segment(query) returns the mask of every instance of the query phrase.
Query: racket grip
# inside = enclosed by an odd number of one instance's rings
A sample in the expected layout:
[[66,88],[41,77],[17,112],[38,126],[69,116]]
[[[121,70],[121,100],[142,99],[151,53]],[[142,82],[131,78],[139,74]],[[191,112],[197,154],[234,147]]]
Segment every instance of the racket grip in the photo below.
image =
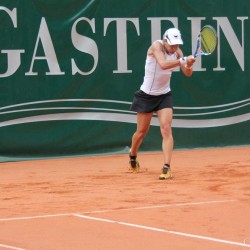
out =
[[198,53],[199,47],[197,45],[197,48],[194,54],[193,55],[195,59],[198,55]]
[[[200,41],[198,37],[197,43],[196,50],[193,56],[196,58],[198,55],[198,51],[200,47]],[[199,36],[200,38],[200,35]]]

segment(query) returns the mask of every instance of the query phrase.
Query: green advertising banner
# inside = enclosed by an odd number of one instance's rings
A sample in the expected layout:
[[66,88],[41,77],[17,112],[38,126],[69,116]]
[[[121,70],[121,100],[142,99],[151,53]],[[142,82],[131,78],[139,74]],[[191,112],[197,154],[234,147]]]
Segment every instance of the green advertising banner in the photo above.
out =
[[[229,1],[225,0],[213,0],[207,1],[191,0],[140,0],[134,1],[100,0],[1,0],[0,6],[0,161],[108,153],[128,152],[132,135],[136,128],[136,113],[129,111],[135,90],[139,89],[143,79],[147,49],[154,40],[161,39],[165,30],[174,26],[181,30],[184,43],[181,47],[185,55],[190,55],[195,51],[197,35],[202,26],[209,24],[216,28],[218,39],[218,45],[214,55],[198,57],[192,78],[186,78],[177,68],[173,74],[171,81],[174,103],[174,113],[173,130],[175,141],[175,149],[245,145],[250,145],[250,63],[248,59],[250,54],[250,24],[249,20],[250,0]],[[141,147],[143,151],[161,150],[161,138],[157,119],[155,115],[150,131]]]

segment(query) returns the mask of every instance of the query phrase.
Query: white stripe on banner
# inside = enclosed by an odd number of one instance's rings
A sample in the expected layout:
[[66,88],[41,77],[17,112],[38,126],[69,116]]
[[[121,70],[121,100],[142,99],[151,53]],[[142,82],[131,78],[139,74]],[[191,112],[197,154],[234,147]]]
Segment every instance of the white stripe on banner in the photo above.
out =
[[[2,122],[0,122],[0,127],[29,123],[34,122],[56,121],[61,120],[85,120],[106,121],[117,122],[132,123],[136,123],[136,115],[132,114],[109,113],[105,112],[75,112],[73,113],[67,113],[51,114],[26,117],[11,120]],[[199,128],[216,127],[230,125],[239,123],[244,122],[250,120],[250,112],[245,114],[239,115],[231,117],[214,119],[194,119],[190,120],[186,119],[173,119],[173,127],[182,128]],[[157,117],[153,117],[151,124],[153,126],[159,126],[159,123]]]

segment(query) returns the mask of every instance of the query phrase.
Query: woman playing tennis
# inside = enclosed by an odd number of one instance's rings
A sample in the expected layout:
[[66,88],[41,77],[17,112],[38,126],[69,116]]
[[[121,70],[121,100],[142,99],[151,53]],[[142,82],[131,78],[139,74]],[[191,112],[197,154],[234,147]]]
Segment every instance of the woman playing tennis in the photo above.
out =
[[196,59],[191,55],[183,58],[183,53],[179,46],[179,45],[183,44],[180,31],[175,28],[169,28],[164,34],[162,40],[158,40],[152,43],[148,50],[146,59],[144,80],[139,91],[135,92],[134,99],[130,110],[137,112],[137,128],[132,137],[132,141],[129,156],[129,163],[130,167],[133,172],[138,172],[140,165],[137,158],[137,154],[140,146],[149,129],[151,120],[154,112],[156,113],[159,120],[161,134],[162,136],[162,147],[164,159],[163,167],[159,179],[163,180],[172,178],[172,175],[170,165],[173,148],[172,123],[173,110],[172,97],[170,85],[170,81],[173,70],[177,67],[180,67],[182,72],[189,78],[192,74],[192,66]]

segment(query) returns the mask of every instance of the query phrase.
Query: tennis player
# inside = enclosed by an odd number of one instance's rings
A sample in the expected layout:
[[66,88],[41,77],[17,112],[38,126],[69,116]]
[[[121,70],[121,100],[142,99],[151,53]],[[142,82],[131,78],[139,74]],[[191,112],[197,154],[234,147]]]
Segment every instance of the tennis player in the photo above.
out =
[[179,67],[184,74],[189,78],[192,74],[192,66],[196,59],[192,55],[184,57],[182,51],[179,46],[183,44],[183,42],[180,31],[175,28],[169,28],[164,34],[162,40],[158,40],[152,43],[147,52],[144,80],[139,90],[135,92],[134,99],[130,109],[133,111],[137,112],[137,128],[132,137],[132,141],[129,156],[129,163],[130,167],[133,172],[138,172],[140,167],[137,157],[138,150],[150,127],[150,123],[154,112],[156,113],[159,121],[162,138],[162,147],[164,159],[164,164],[159,179],[163,180],[172,178],[172,175],[170,166],[172,153],[173,149],[172,122],[173,111],[172,96],[170,85],[171,76],[174,68]]

